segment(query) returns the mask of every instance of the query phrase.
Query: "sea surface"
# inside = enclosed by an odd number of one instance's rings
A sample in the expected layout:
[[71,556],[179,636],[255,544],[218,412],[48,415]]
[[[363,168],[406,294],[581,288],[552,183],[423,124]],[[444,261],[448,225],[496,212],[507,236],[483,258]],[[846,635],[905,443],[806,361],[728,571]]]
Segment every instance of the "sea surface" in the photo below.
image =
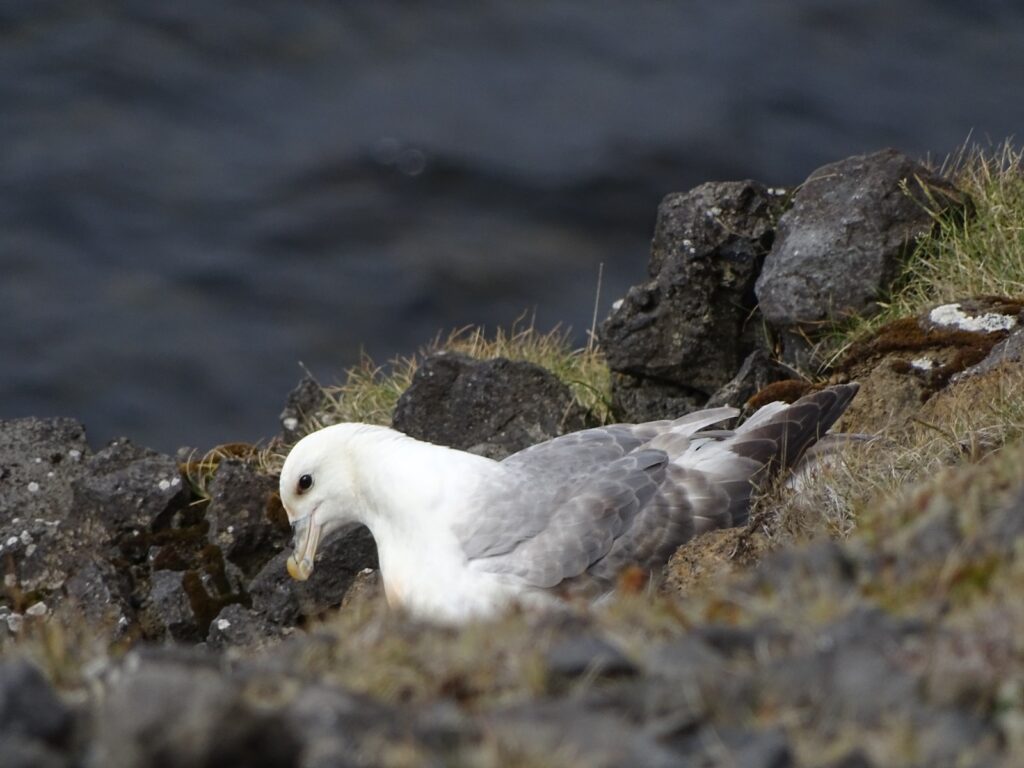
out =
[[561,323],[583,340],[594,310],[599,266],[604,265],[599,312],[643,276],[656,208],[662,195],[707,181],[753,177],[771,185],[793,185],[823,163],[888,146],[940,161],[968,140],[999,142],[1024,128],[1024,3],[1008,0],[875,0],[548,2],[353,2],[4,0],[0,5],[0,417],[66,415],[84,420],[94,445],[123,434],[162,450],[268,437],[278,430],[277,413],[305,366],[326,384],[339,380],[364,350],[378,361],[415,350],[439,332],[468,324],[508,325],[525,312],[542,330]]

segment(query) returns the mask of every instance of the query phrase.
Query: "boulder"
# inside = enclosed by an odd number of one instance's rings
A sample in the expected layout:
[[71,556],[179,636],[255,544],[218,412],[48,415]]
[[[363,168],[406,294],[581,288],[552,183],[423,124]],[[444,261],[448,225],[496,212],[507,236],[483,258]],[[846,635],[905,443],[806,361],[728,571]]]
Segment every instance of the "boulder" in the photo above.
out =
[[281,438],[285,443],[290,444],[295,442],[307,433],[310,422],[318,418],[321,411],[327,403],[322,387],[308,372],[289,394],[286,400],[286,404],[279,417],[282,429]]
[[801,375],[792,368],[771,358],[764,349],[755,349],[745,360],[733,379],[718,389],[704,405],[709,408],[723,406],[742,408],[758,393],[771,384],[798,379]]
[[150,579],[148,595],[144,609],[144,631],[147,636],[153,638],[165,636],[184,642],[195,642],[201,639],[205,633],[205,627],[199,627],[200,623],[193,610],[192,602],[186,582],[187,576],[186,572],[166,570],[154,571]]
[[256,611],[236,603],[224,607],[210,625],[207,636],[208,648],[221,649],[230,647],[241,648],[251,648],[263,646],[282,637],[284,633],[282,627],[270,623],[265,616]]
[[312,617],[339,605],[355,579],[365,568],[377,568],[376,546],[367,529],[361,528],[348,534],[329,540],[321,545],[313,573],[306,582],[295,581],[287,574],[286,563],[291,549],[281,552],[267,563],[248,585],[254,611],[273,625],[290,626],[295,624],[303,617]]
[[807,342],[801,343],[801,332],[848,316],[873,314],[919,238],[929,233],[934,225],[933,210],[965,206],[965,197],[947,180],[896,150],[888,149],[876,153],[852,157],[822,167],[813,172],[794,194],[791,207],[778,221],[778,232],[755,288],[761,312],[769,324],[783,331],[787,361],[800,361]]
[[190,500],[190,492],[181,475],[178,463],[174,458],[135,445],[128,440],[122,439],[113,442],[86,461],[85,474],[75,483],[74,498],[76,514],[93,518],[101,522],[110,533],[117,535],[127,532],[148,531],[169,527],[175,512],[184,509]]
[[501,458],[529,446],[587,426],[586,412],[575,403],[568,387],[549,371],[532,363],[505,359],[477,360],[461,353],[440,352],[426,358],[415,373],[412,383],[399,399],[393,418],[394,428],[413,437],[433,443],[475,452],[494,458]]
[[[675,416],[697,407],[733,378],[743,362],[762,342],[759,322],[751,322],[756,303],[754,285],[773,240],[775,221],[782,211],[783,197],[753,181],[705,184],[687,193],[668,195],[659,207],[649,267],[649,281],[631,288],[600,328],[601,344],[612,370],[624,376],[613,378],[614,404],[624,420],[636,421]],[[645,403],[646,394],[653,394],[654,407]],[[629,381],[631,377],[644,383],[639,387]]]
[[0,422],[0,559],[12,570],[9,574],[20,592],[46,594],[60,588],[74,570],[83,544],[101,544],[102,535],[86,535],[92,522],[72,512],[74,505],[73,485],[84,476],[90,452],[82,425],[70,419],[43,419],[27,418]]
[[201,657],[143,656],[134,653],[110,682],[98,706],[95,741],[89,765],[116,768],[157,765],[167,768],[198,768],[222,765],[244,765],[256,768],[288,768],[299,764],[300,747],[289,725],[273,712],[250,704],[243,694],[241,682],[222,673],[215,662]]
[[64,746],[70,738],[72,727],[72,715],[67,706],[61,701],[39,669],[27,661],[11,659],[0,662],[0,734],[12,734],[53,746]]
[[612,372],[613,410],[618,420],[631,423],[638,423],[680,416],[703,407],[706,401],[706,395],[690,388],[654,379],[633,377],[632,375]]
[[272,558],[285,548],[290,538],[290,527],[277,493],[278,478],[257,471],[247,464],[233,460],[221,461],[208,487],[210,500],[205,512],[205,518],[209,525],[208,540],[219,548],[227,560],[236,565],[249,577],[253,576]]

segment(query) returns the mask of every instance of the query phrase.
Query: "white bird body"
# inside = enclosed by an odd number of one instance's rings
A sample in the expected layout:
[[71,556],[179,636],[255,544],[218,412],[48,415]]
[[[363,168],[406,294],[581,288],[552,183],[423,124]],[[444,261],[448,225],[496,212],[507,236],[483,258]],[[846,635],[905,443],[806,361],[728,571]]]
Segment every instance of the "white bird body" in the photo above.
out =
[[389,604],[424,619],[456,623],[496,613],[514,602],[529,603],[553,599],[553,589],[584,582],[610,587],[621,568],[634,563],[650,570],[664,563],[678,545],[704,530],[742,523],[748,512],[750,494],[769,464],[790,465],[829,428],[853,397],[855,384],[810,395],[792,406],[773,404],[762,408],[735,432],[703,429],[737,414],[733,408],[708,409],[673,421],[590,429],[534,446],[499,462],[465,452],[419,441],[388,428],[344,423],[310,434],[294,446],[285,463],[280,482],[282,500],[295,529],[295,548],[288,570],[295,578],[309,578],[321,537],[356,524],[367,525],[377,545],[381,575]]
[[315,432],[303,440],[305,450],[335,458],[332,463],[338,474],[332,485],[346,488],[332,495],[335,500],[348,499],[346,506],[351,521],[368,527],[377,545],[379,563],[388,603],[418,616],[457,622],[498,611],[520,591],[498,574],[474,573],[453,530],[458,514],[479,491],[481,485],[503,473],[499,463],[480,456],[419,441],[389,428],[360,424],[339,424]]

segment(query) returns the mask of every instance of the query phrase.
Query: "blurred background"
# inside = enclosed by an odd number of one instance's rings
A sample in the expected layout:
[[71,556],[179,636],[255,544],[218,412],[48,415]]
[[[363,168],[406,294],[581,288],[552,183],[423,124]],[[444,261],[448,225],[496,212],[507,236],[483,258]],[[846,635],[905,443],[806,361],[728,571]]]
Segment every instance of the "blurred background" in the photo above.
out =
[[543,328],[571,325],[581,344],[591,323],[599,264],[605,264],[601,311],[643,276],[656,208],[662,195],[708,181],[752,177],[771,185],[796,184],[820,164],[888,146],[940,161],[967,140],[1000,142],[1024,127],[1024,4],[1014,0],[759,0],[595,3],[578,0],[411,3],[404,0],[277,2],[1,0],[0,25],[0,417],[66,415],[84,420],[94,445],[121,434],[162,450],[271,436],[287,393],[301,376],[300,360],[324,383],[338,381],[364,350],[378,360],[414,351],[441,331],[466,324],[508,325],[525,311]]

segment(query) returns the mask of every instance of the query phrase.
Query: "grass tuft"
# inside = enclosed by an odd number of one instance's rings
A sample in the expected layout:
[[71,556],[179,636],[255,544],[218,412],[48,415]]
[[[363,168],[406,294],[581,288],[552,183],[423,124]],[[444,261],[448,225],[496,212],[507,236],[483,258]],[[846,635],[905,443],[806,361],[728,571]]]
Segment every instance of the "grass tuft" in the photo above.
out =
[[367,423],[389,425],[398,399],[411,383],[421,361],[428,356],[441,351],[458,352],[478,359],[487,360],[501,357],[534,363],[548,369],[569,387],[576,401],[603,424],[610,419],[610,375],[602,354],[593,345],[579,349],[572,346],[570,332],[557,327],[547,332],[538,331],[533,325],[516,324],[509,330],[499,329],[492,335],[478,327],[464,327],[445,336],[439,335],[415,356],[395,358],[386,365],[378,365],[367,357],[347,371],[344,383],[323,388],[327,406],[307,425],[311,430],[334,423],[358,421]]

